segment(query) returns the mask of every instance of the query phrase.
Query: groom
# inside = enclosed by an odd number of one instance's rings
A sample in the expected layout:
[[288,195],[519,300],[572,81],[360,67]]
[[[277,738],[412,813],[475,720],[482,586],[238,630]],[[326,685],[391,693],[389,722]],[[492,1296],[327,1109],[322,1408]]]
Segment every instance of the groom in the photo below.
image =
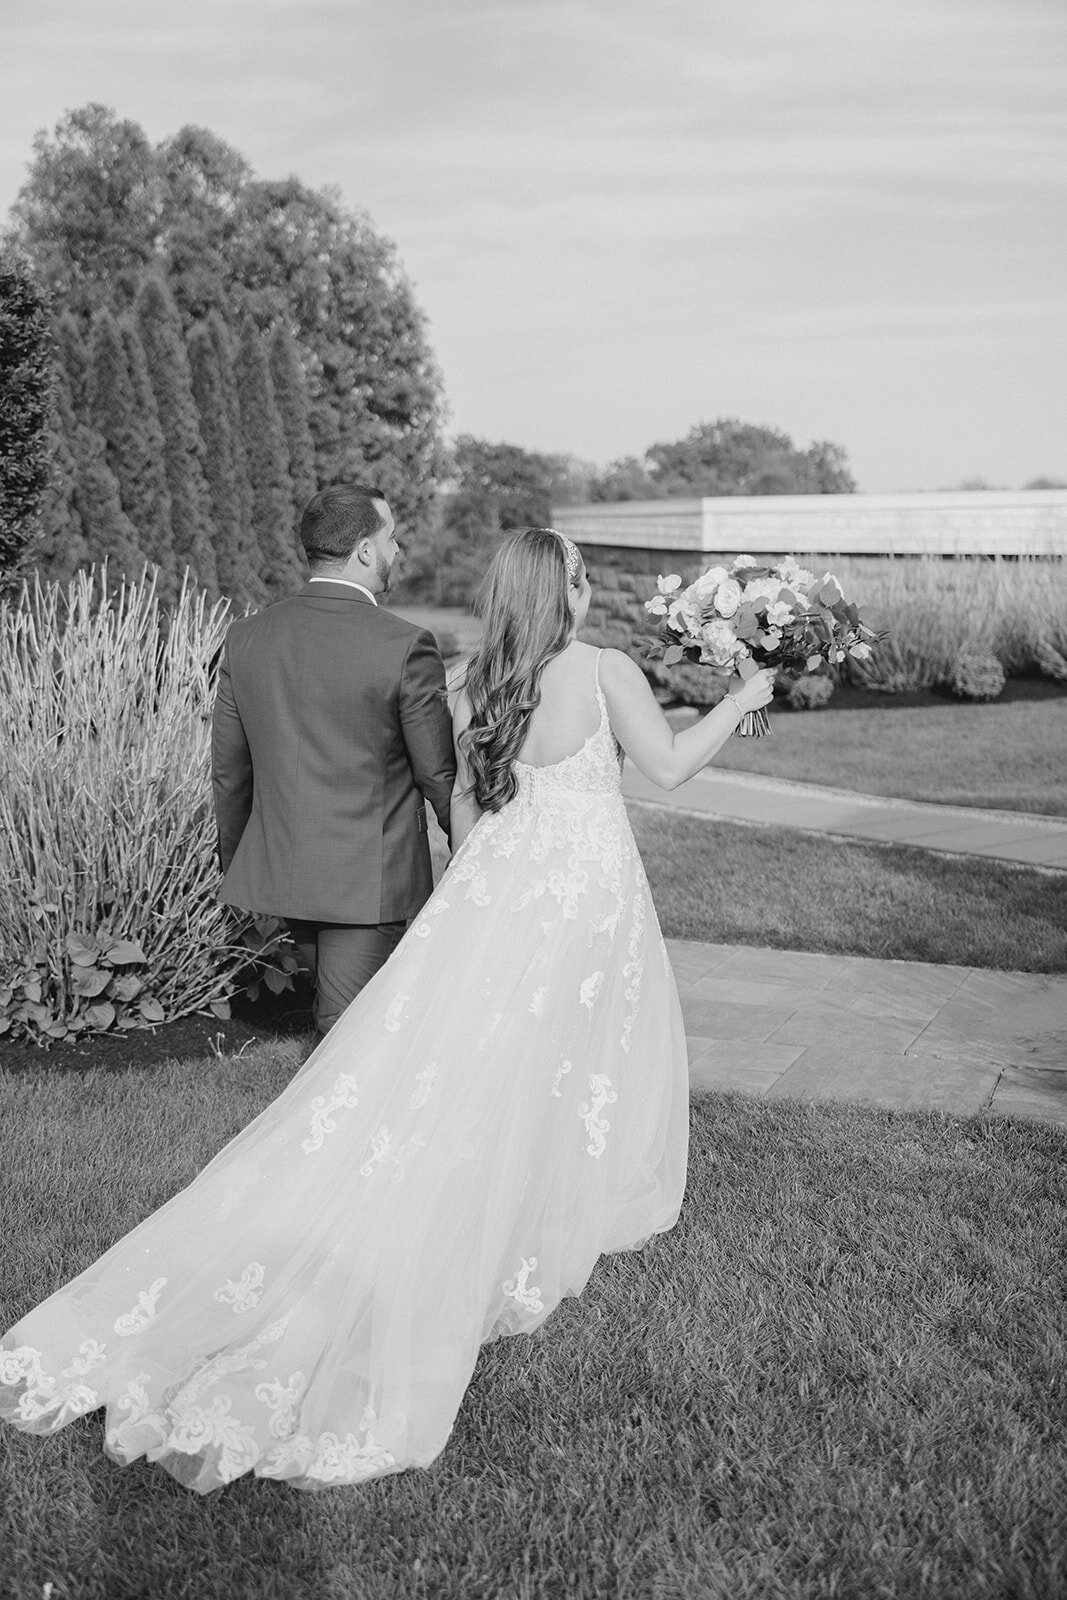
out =
[[315,1021],[323,1034],[385,961],[433,886],[424,796],[447,835],[455,764],[442,661],[433,635],[378,607],[400,558],[392,512],[380,491],[340,483],[315,494],[302,515],[300,534],[312,575],[302,590],[232,624],[226,639],[213,718],[212,768],[224,902],[252,912],[283,917],[316,980]]

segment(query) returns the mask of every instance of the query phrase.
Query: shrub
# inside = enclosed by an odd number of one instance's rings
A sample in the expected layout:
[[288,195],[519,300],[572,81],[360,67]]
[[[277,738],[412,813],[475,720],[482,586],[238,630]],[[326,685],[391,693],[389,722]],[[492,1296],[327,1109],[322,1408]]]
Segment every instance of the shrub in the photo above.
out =
[[[683,662],[664,668],[660,662],[642,663],[651,680],[668,691],[668,696],[684,704],[704,709],[717,705],[726,693],[727,678],[708,667]],[[657,669],[649,673],[649,668]]]
[[209,1008],[224,1016],[236,977],[257,953],[261,967],[278,945],[239,922],[220,904],[209,774],[210,714],[216,661],[227,623],[227,608],[186,583],[171,613],[164,612],[149,581],[108,585],[106,570],[92,568],[64,586],[36,583],[0,612],[0,1033],[13,1027],[37,1037],[62,1037],[70,1031],[142,1026]]
[[823,708],[833,696],[835,685],[834,680],[827,674],[822,672],[798,678],[790,684],[784,695],[784,702],[790,709],[798,711]]
[[51,343],[45,297],[24,265],[0,260],[0,579],[15,568],[43,499],[49,476],[48,443],[49,422]]
[[970,652],[960,656],[954,666],[950,680],[951,691],[960,698],[983,701],[997,698],[1003,690],[1006,680],[1004,669],[996,656],[989,653]]

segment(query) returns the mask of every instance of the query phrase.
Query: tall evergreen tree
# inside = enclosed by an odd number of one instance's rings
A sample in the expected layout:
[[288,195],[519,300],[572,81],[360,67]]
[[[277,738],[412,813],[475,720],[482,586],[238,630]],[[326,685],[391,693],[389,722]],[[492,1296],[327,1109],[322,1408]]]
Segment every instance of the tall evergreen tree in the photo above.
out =
[[70,399],[79,420],[85,420],[88,412],[88,389],[89,357],[78,321],[69,311],[64,311],[57,319],[54,326],[56,352],[67,376]]
[[293,177],[277,182],[259,181],[239,154],[207,130],[187,127],[160,146],[150,146],[142,130],[97,104],[67,114],[52,132],[37,137],[30,169],[12,212],[13,230],[37,267],[41,282],[80,313],[104,302],[124,308],[136,278],[146,269],[164,273],[187,327],[216,308],[234,325],[248,311],[262,328],[284,319],[300,345],[308,381],[319,482],[368,473],[387,493],[406,531],[432,528],[440,415],[441,383],[418,304],[392,246],[376,233],[369,218],[332,195],[309,189]]
[[206,318],[206,325],[214,345],[234,448],[235,485],[240,505],[242,541],[249,551],[249,569],[256,575],[263,598],[267,593],[259,576],[260,557],[252,525],[253,499],[250,475],[244,441],[236,373],[236,344],[228,325],[220,313],[211,311]]
[[304,579],[306,568],[294,535],[294,506],[285,435],[274,396],[267,353],[263,341],[250,319],[245,320],[241,329],[235,368],[241,415],[242,433],[252,490],[253,512],[252,525],[260,557],[260,575],[272,598],[294,590]]
[[52,347],[47,301],[26,267],[13,261],[0,263],[0,582],[13,571],[30,535],[46,489],[49,473],[48,445],[51,392]]
[[133,387],[122,335],[113,315],[104,308],[94,318],[90,348],[89,413],[92,424],[105,440],[108,464],[118,482],[122,504],[136,530],[140,547],[148,561],[159,568],[159,593],[165,602],[177,597],[177,567],[171,529],[171,503],[162,453],[150,431],[150,421]]
[[36,571],[44,581],[65,583],[82,567],[88,565],[91,559],[78,504],[78,481],[77,465],[60,417],[59,406],[59,389],[66,376],[54,374],[50,399],[48,426],[49,475],[31,539],[25,551],[22,566],[25,571]]
[[302,511],[317,489],[314,445],[310,427],[310,403],[305,375],[295,340],[287,323],[278,322],[270,338],[270,368],[275,395],[287,442],[297,530]]
[[[212,498],[216,531],[216,560],[220,592],[241,605],[262,605],[268,596],[258,572],[258,551],[251,534],[251,495],[241,491],[248,486],[243,443],[236,431],[221,363],[229,362],[228,337],[220,318],[213,314],[217,329],[204,322],[195,324],[187,339],[194,398],[199,412],[201,434],[205,447],[205,473]],[[229,388],[234,388],[231,367]]]
[[135,303],[135,319],[144,349],[163,436],[166,475],[170,494],[173,543],[179,567],[188,566],[211,596],[218,593],[211,500],[203,469],[203,453],[187,355],[178,315],[170,293],[160,279],[150,275],[141,283]]
[[95,429],[79,420],[75,411],[65,370],[60,368],[56,376],[56,396],[58,416],[76,466],[75,499],[90,560],[97,562],[107,561],[111,576],[139,577],[147,560],[138,545],[136,531],[123,510],[118,484],[107,463],[105,441]]

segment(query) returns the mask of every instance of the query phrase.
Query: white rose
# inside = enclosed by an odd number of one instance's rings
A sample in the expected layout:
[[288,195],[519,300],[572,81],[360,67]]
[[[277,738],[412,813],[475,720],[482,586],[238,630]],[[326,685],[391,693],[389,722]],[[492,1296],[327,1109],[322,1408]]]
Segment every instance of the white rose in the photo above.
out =
[[753,601],[763,598],[776,601],[781,587],[780,580],[769,578],[751,580],[743,585],[743,600],[748,601]]
[[774,602],[767,609],[766,616],[768,625],[776,629],[786,627],[793,619],[793,613],[790,607],[783,602]]
[[700,609],[689,601],[685,594],[671,603],[668,610],[668,625],[677,632],[693,631],[699,624],[700,618]]
[[657,579],[657,587],[661,596],[671,594],[681,586],[681,577],[677,574],[660,575]]
[[732,563],[730,569],[731,573],[735,573],[745,568],[758,566],[759,562],[750,556],[741,554],[737,556]]
[[737,653],[738,643],[729,625],[721,619],[715,619],[701,627],[700,634],[703,641],[702,658],[706,663],[723,666],[732,661]]
[[719,586],[714,598],[714,607],[721,617],[728,618],[735,614],[741,602],[742,594],[741,586],[734,579],[728,578]]
[[704,606],[710,604],[717,589],[729,577],[724,567],[713,567],[698,577],[689,587],[687,592],[699,605]]
[[813,574],[799,566],[794,557],[786,557],[777,569],[784,583],[793,588],[804,588],[813,584],[815,579]]

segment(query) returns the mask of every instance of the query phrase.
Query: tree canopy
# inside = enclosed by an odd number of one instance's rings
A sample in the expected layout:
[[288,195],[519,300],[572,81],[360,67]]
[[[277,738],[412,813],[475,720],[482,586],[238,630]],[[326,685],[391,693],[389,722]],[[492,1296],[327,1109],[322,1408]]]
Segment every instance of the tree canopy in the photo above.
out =
[[428,521],[434,494],[434,469],[441,412],[441,382],[426,335],[424,319],[392,245],[380,236],[363,213],[347,208],[335,194],[312,190],[293,177],[277,182],[259,180],[243,157],[210,131],[190,126],[154,147],[139,126],[97,103],[69,112],[50,134],[37,134],[29,174],[12,211],[12,230],[46,288],[87,326],[90,315],[104,305],[121,314],[132,306],[147,271],[167,283],[185,331],[215,310],[235,329],[250,315],[263,334],[282,321],[292,329],[310,396],[308,423],[315,450],[317,487],[342,477],[370,477],[388,494],[401,523],[414,530]]
[[727,418],[695,425],[682,440],[652,444],[641,461],[629,457],[611,464],[595,483],[593,497],[600,501],[671,497],[699,497],[852,493],[856,488],[843,448],[828,441],[816,441],[806,450],[798,450],[790,436],[779,430]]

